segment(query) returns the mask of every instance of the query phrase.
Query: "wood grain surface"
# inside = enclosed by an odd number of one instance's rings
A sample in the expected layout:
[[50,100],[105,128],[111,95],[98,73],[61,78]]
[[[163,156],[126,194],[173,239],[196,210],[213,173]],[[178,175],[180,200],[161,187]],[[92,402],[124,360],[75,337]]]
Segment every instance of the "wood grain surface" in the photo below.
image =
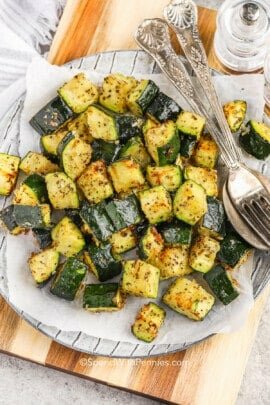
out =
[[[171,403],[186,405],[232,405],[236,399],[246,364],[269,290],[267,290],[258,299],[245,325],[239,332],[227,335],[217,335],[185,351],[171,355],[141,359],[116,359],[86,355],[64,347],[54,342],[19,318],[3,299],[0,303],[0,350],[7,353],[54,368],[119,388]],[[68,0],[67,4],[49,55],[50,62],[60,64],[79,57],[106,50],[136,48],[132,35],[142,18],[161,16],[166,0]],[[200,8],[199,19],[200,29],[212,68],[220,68],[213,54],[212,44],[215,27],[215,11]]]

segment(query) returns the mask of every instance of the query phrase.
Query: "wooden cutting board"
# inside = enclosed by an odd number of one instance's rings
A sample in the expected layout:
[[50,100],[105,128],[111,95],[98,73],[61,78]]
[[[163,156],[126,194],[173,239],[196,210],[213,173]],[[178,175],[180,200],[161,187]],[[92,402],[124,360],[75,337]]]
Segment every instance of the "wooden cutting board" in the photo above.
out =
[[[248,358],[268,293],[267,290],[257,301],[244,327],[239,332],[228,335],[218,335],[185,351],[170,355],[138,360],[110,359],[103,357],[85,355],[57,344],[19,318],[4,300],[0,300],[0,350],[6,353],[119,388],[167,402],[185,405],[231,405],[235,402]],[[58,64],[99,51],[137,48],[132,35],[142,18],[161,16],[166,0],[68,0],[67,4],[49,55],[50,62]],[[200,29],[212,68],[221,68],[215,58],[212,49],[212,43],[215,26],[215,10],[200,9],[199,17]]]

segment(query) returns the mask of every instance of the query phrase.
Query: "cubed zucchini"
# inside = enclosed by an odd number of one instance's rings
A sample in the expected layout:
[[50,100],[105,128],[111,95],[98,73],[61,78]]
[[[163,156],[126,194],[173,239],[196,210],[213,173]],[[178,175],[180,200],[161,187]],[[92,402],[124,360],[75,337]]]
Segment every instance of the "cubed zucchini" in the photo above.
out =
[[96,106],[90,106],[87,111],[87,122],[93,138],[97,139],[101,139],[108,142],[118,140],[119,136],[114,115],[103,109],[95,105]]
[[28,264],[32,275],[35,281],[39,285],[44,285],[51,277],[55,272],[57,268],[59,261],[60,256],[58,252],[53,248],[49,248],[38,253],[32,255],[28,260]]
[[180,149],[180,142],[178,132],[175,123],[172,121],[168,121],[149,129],[144,133],[144,135],[146,146],[151,156],[155,162],[159,166],[163,166],[175,162],[178,153]]
[[205,118],[197,114],[190,112],[186,111],[182,111],[179,115],[176,124],[179,131],[180,138],[181,142],[180,154],[187,158],[191,156],[195,148],[197,141],[199,140],[204,128],[205,124]]
[[247,130],[240,135],[239,140],[240,144],[246,152],[259,159],[263,160],[267,158],[270,154],[270,127],[263,123],[254,120],[250,120],[247,125]]
[[143,175],[139,164],[133,160],[128,158],[127,158],[116,161],[109,166],[108,171],[112,179],[113,185],[117,193],[128,193],[132,191],[142,189],[145,185],[145,180]]
[[83,226],[83,221],[80,215],[80,209],[66,209],[65,212],[65,216],[69,217],[75,224],[76,225],[80,228]]
[[100,160],[104,160],[106,164],[110,165],[109,164],[115,161],[118,157],[121,149],[121,145],[112,142],[108,142],[101,140],[103,139],[97,139],[99,140],[94,140],[91,146],[92,146],[92,157],[93,161]]
[[140,137],[136,136],[128,140],[127,142],[122,148],[120,152],[120,158],[131,158],[135,161],[136,161],[144,170],[149,163],[150,165],[151,159]]
[[242,100],[234,100],[223,105],[223,110],[227,121],[230,128],[233,133],[238,131],[243,123],[244,121],[247,109],[247,105],[246,101]]
[[173,277],[177,277],[186,275],[191,273],[193,270],[189,265],[189,246],[168,246],[163,249],[157,257],[155,261],[155,265],[159,268],[160,272],[160,279],[167,279]]
[[84,141],[91,144],[93,141],[93,137],[90,129],[88,125],[88,118],[87,111],[85,111],[75,118],[67,123],[67,128],[68,132],[72,132],[75,137]]
[[53,160],[58,159],[58,147],[61,142],[64,138],[69,132],[66,125],[62,128],[61,128],[57,131],[51,134],[45,135],[42,136],[40,140],[41,148],[44,152],[45,155],[49,158]]
[[192,268],[197,271],[205,273],[211,270],[214,265],[217,254],[220,248],[220,245],[218,241],[208,236],[204,235],[201,235],[196,238],[191,247],[189,259],[189,263]]
[[63,217],[57,225],[52,229],[51,236],[53,241],[53,245],[58,252],[67,257],[74,256],[80,252],[85,246],[85,241],[83,236],[79,228],[73,223],[71,219],[67,217]]
[[118,133],[119,140],[122,144],[135,137],[142,136],[142,129],[145,122],[143,118],[139,117],[129,114],[115,114],[115,120]]
[[229,267],[234,267],[239,265],[243,263],[246,259],[249,252],[251,248],[249,244],[245,241],[238,235],[235,233],[228,233],[220,243],[220,250],[217,256],[218,260],[225,264],[231,266]]
[[58,90],[58,94],[71,109],[75,113],[80,113],[84,111],[92,104],[98,101],[98,88],[88,79],[86,77],[84,73],[79,73],[61,87]]
[[141,205],[142,210],[150,223],[150,224],[154,224],[165,221],[171,218],[172,214],[172,204],[171,200],[170,195],[166,189],[162,186],[157,186],[140,192],[139,197]]
[[155,83],[151,80],[141,80],[130,92],[127,98],[127,104],[129,109],[133,114],[138,115],[143,115],[148,107],[156,96],[158,94],[159,90]]
[[85,286],[83,298],[83,308],[91,312],[98,312],[103,311],[110,312],[118,310],[123,307],[125,302],[125,298],[120,289],[118,283],[107,283],[105,284],[89,284]]
[[123,262],[123,272],[121,284],[121,287],[124,293],[135,296],[139,296],[149,298],[156,298],[158,294],[159,280],[160,273],[159,269],[141,260],[131,260]]
[[72,132],[69,132],[62,140],[58,146],[58,154],[60,158],[61,167],[68,177],[70,177],[73,181],[80,176],[90,162],[91,159],[92,149],[90,144],[74,136]]
[[225,223],[226,217],[224,207],[222,201],[219,200],[213,197],[207,197],[207,211],[202,218],[200,222],[199,228],[198,230],[200,234],[211,236],[217,239],[222,239],[225,234]]
[[50,292],[58,297],[69,301],[73,301],[78,293],[80,289],[81,284],[86,274],[88,269],[86,265],[80,260],[73,257],[69,257],[66,262],[59,267],[51,285]]
[[184,175],[187,180],[191,180],[203,187],[205,191],[208,196],[216,197],[218,195],[217,172],[216,170],[207,168],[197,167],[189,165],[185,168],[184,173]]
[[179,221],[175,219],[174,221],[166,223],[163,223],[158,226],[158,229],[162,236],[165,243],[165,244],[174,245],[189,245],[191,244],[192,236],[192,227],[189,225],[183,222]]
[[144,305],[139,311],[133,324],[131,328],[132,332],[138,339],[148,343],[152,342],[157,336],[160,328],[164,322],[166,314],[165,310],[153,302],[148,302],[150,303]]
[[142,221],[142,216],[140,212],[138,201],[135,195],[131,194],[131,195],[123,199],[114,199],[107,203],[105,207],[106,212],[112,223],[115,229],[115,230],[119,230],[123,228],[127,227],[131,225],[137,224]]
[[173,203],[173,207],[175,216],[180,220],[190,225],[195,225],[207,211],[207,203],[205,190],[199,185],[193,181],[187,179],[180,187],[177,191]]
[[45,181],[44,177],[37,174],[32,174],[26,178],[17,190],[15,190],[13,201],[14,204],[31,205],[36,205],[40,203],[44,203],[48,201],[48,195]]
[[112,252],[115,254],[120,254],[130,250],[136,247],[137,242],[137,238],[134,229],[135,228],[131,226],[131,227],[124,228],[112,234],[110,238],[110,242],[112,247]]
[[208,135],[203,135],[198,142],[193,155],[193,160],[195,164],[195,165],[211,169],[214,169],[216,165],[219,153],[218,147],[215,141]]
[[99,103],[105,107],[113,111],[118,113],[122,113],[126,112],[127,108],[127,96],[131,89],[137,85],[137,80],[132,77],[128,77],[118,73],[119,74],[112,74],[104,78],[103,84],[100,92]]
[[148,118],[145,122],[142,128],[143,135],[145,135],[145,134],[148,130],[152,128],[157,127],[159,126],[159,122],[158,124],[157,122],[153,120]]
[[63,100],[58,96],[52,100],[48,103],[39,111],[32,117],[29,123],[40,135],[46,134],[50,134],[57,130],[65,123],[74,116],[73,112]]
[[171,98],[165,94],[161,92],[159,92],[150,105],[146,110],[146,113],[150,118],[159,122],[163,122],[168,120],[172,120],[175,121],[182,110],[178,104]]
[[32,231],[33,234],[38,243],[40,248],[43,249],[45,249],[52,245],[51,230],[51,228],[33,228]]
[[16,156],[10,155],[4,153],[0,153],[0,196],[6,196],[10,195],[14,188],[16,184],[17,179],[19,170],[20,158]]
[[116,230],[113,225],[106,211],[106,205],[102,202],[98,204],[94,205],[90,205],[87,201],[83,201],[81,209],[80,214],[83,220],[84,220],[91,230],[91,232],[98,240],[103,241],[107,240]]
[[146,231],[145,233],[140,240],[138,252],[140,258],[146,261],[153,262],[162,250],[164,246],[164,242],[162,237],[154,226],[149,226]]
[[40,153],[34,152],[28,152],[27,154],[22,160],[19,167],[24,173],[28,175],[36,173],[41,175],[45,175],[49,173],[53,173],[59,171],[59,169],[58,165],[52,162],[45,156]]
[[90,203],[96,204],[107,198],[111,197],[113,194],[113,189],[107,173],[106,166],[104,161],[100,160],[94,162],[89,165],[78,179],[77,182],[78,185],[83,192],[85,196]]
[[13,235],[17,235],[25,231],[24,228],[20,227],[17,223],[14,216],[14,205],[9,205],[1,210],[0,213],[0,220],[1,224],[9,233]]
[[162,298],[164,303],[177,312],[188,317],[188,318],[199,321],[203,320],[209,312],[213,306],[216,299],[210,294],[201,286],[193,279],[193,281],[185,277],[177,278],[176,281],[172,283]]
[[167,191],[172,192],[179,188],[179,187],[182,182],[182,173],[180,167],[176,165],[166,165],[164,166],[148,166],[146,170],[146,177],[148,181],[152,187],[162,185]]
[[55,173],[50,173],[46,175],[45,179],[47,187],[49,199],[53,207],[56,209],[79,208],[79,200],[75,184],[65,173],[61,172],[57,172]]
[[46,227],[50,224],[50,206],[47,204],[42,204],[34,206],[14,204],[13,209],[13,214],[15,221],[19,227],[25,228],[29,228]]
[[216,265],[213,269],[204,275],[204,278],[208,284],[210,288],[219,300],[225,305],[229,304],[231,302],[239,296],[238,292],[234,286],[232,279],[228,271],[221,265]]
[[118,256],[112,253],[112,247],[110,243],[105,243],[97,247],[93,244],[88,245],[85,253],[84,254],[86,264],[88,265],[90,269],[100,282],[106,281],[113,278],[121,273],[121,263],[119,260]]

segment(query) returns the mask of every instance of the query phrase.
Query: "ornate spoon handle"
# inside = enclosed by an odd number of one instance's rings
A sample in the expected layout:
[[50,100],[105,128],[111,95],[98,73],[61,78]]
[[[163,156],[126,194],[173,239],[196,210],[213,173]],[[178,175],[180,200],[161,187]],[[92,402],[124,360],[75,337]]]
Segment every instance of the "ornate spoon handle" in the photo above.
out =
[[205,116],[207,124],[206,124],[209,131],[219,146],[221,151],[224,162],[229,168],[236,167],[238,160],[237,155],[230,151],[224,137],[220,136],[220,132],[209,113],[200,100],[195,91],[193,84],[187,71],[182,61],[172,48],[169,33],[169,28],[167,24],[164,20],[156,18],[144,20],[142,24],[138,28],[135,34],[135,38],[139,46],[152,56],[163,72],[177,89],[184,97],[190,106],[192,110],[201,115]]
[[201,41],[197,25],[197,8],[192,0],[172,0],[170,4],[165,7],[164,12],[165,19],[176,33],[185,55],[192,67],[200,83],[203,88],[218,123],[221,129],[220,137],[224,138],[229,153],[236,157],[238,162],[242,160],[242,155],[232,135],[224,115],[222,107],[213,84],[204,47]]

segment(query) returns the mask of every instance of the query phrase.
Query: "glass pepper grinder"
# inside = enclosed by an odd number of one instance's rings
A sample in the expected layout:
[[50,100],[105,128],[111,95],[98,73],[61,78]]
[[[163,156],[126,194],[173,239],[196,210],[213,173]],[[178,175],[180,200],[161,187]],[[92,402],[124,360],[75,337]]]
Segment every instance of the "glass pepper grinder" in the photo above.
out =
[[216,55],[223,65],[235,71],[250,72],[257,70],[263,67],[267,49],[270,44],[270,0],[256,0],[252,1],[242,0],[226,0],[220,8],[217,17],[217,29],[214,40],[214,47]]

